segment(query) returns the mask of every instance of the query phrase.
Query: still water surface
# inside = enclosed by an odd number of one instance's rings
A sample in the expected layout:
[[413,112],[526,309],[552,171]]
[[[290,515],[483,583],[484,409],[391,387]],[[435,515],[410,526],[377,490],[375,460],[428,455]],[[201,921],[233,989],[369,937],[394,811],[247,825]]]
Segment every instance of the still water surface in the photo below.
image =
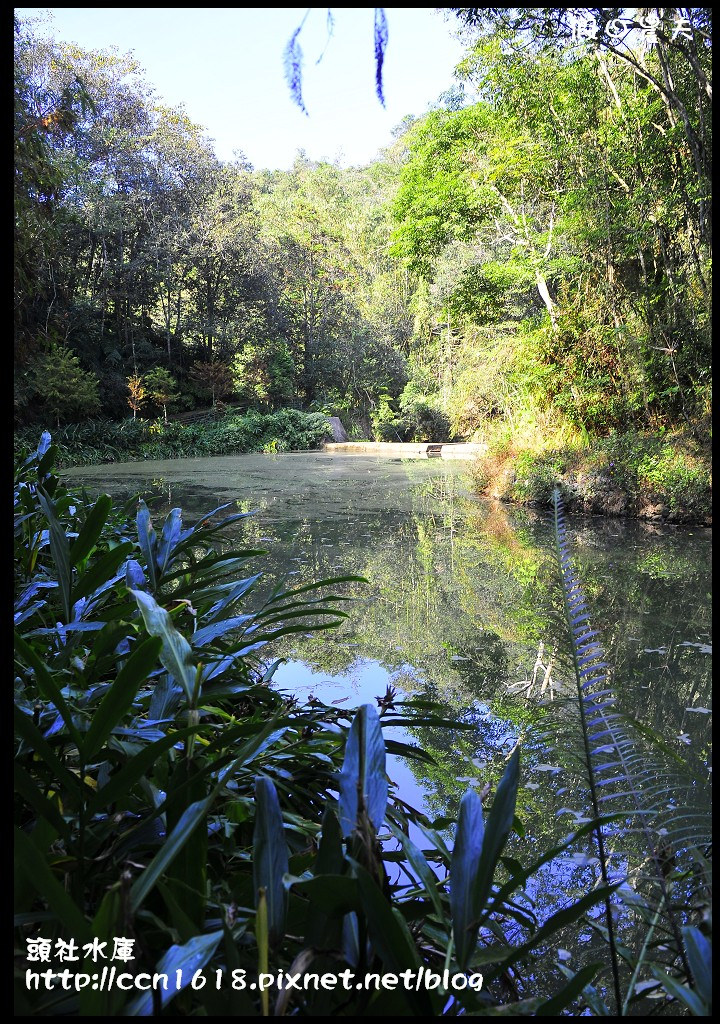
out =
[[[137,492],[154,503],[156,526],[170,507],[180,506],[188,524],[223,502],[257,514],[234,527],[248,541],[270,553],[250,571],[266,570],[266,589],[283,577],[291,585],[349,573],[366,577],[369,583],[348,585],[348,618],[338,631],[297,638],[272,655],[287,657],[274,679],[279,688],[351,709],[384,694],[388,686],[439,700],[448,719],[474,723],[475,730],[424,729],[408,737],[435,755],[437,769],[393,760],[389,772],[403,798],[435,818],[454,814],[466,786],[495,780],[519,732],[534,724],[536,712],[519,684],[531,679],[540,652],[539,684],[552,657],[549,677],[561,692],[568,679],[557,663],[560,631],[550,515],[481,500],[472,494],[467,462],[302,453],[175,460],[82,468],[68,473],[70,482],[123,497]],[[706,764],[709,755],[710,697],[710,529],[651,526],[636,521],[569,517],[574,559],[611,665],[611,680],[621,709],[659,732],[670,746]],[[580,814],[578,787],[550,741],[545,749],[534,747],[525,758],[518,806],[530,841],[538,851],[569,831]]]

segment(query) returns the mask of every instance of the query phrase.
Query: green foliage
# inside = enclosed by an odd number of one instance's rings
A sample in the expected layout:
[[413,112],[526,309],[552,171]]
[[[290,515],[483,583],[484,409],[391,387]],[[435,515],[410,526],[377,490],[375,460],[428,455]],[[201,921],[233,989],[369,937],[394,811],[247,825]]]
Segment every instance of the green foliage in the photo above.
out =
[[390,397],[386,394],[381,396],[377,407],[373,412],[371,419],[372,427],[375,440],[389,442],[401,442],[406,440],[405,433],[406,424],[402,418],[393,410]]
[[586,443],[547,443],[547,447],[513,444],[501,431],[492,439],[489,454],[479,459],[474,473],[479,489],[513,501],[550,506],[554,487],[559,484],[565,502],[572,511],[593,512],[618,515],[628,514],[677,522],[712,522],[711,464],[708,451],[681,431],[673,435],[629,432],[612,432],[606,437],[587,439]]
[[[520,451],[531,420],[542,430],[602,438],[610,431],[691,431],[699,442],[709,437],[711,249],[709,211],[711,34],[704,8],[689,11],[690,33],[622,47],[608,30],[608,12],[591,12],[601,22],[599,34],[570,47],[571,21],[562,9],[456,9],[469,29],[461,73],[480,99],[473,103],[452,95],[423,117],[403,121],[392,146],[367,167],[347,169],[299,156],[290,171],[253,171],[242,161],[224,165],[186,115],[158,104],[131,56],[88,52],[38,37],[20,21],[16,29],[16,414],[20,423],[40,423],[31,366],[44,339],[59,339],[99,381],[100,408],[111,419],[127,414],[126,378],[164,370],[178,385],[159,382],[154,401],[158,413],[174,395],[178,410],[231,394],[223,367],[230,366],[243,404],[266,412],[287,405],[339,414],[349,431],[386,440],[467,437],[505,427]],[[643,488],[673,475],[673,515],[687,492],[699,495],[703,485],[682,477],[679,448],[675,467],[647,466]],[[61,419],[87,417],[96,406],[89,396],[83,405],[57,411]],[[267,436],[260,448],[282,451],[285,441]]]
[[236,391],[250,403],[261,407],[282,405],[294,398],[296,368],[291,354],[286,343],[280,340],[247,343],[242,350],[233,357],[231,371]]
[[[393,252],[426,281],[421,317],[416,315],[414,347],[436,379],[454,428],[466,434],[483,427],[484,418],[503,416],[511,427],[529,403],[558,410],[572,426],[591,433],[687,424],[704,437],[708,375],[708,237],[706,231],[703,145],[697,141],[708,130],[697,108],[695,88],[705,101],[710,46],[694,59],[689,42],[661,40],[644,52],[631,53],[614,45],[611,35],[572,50],[560,48],[570,29],[563,11],[457,11],[476,31],[462,73],[477,86],[483,101],[460,110],[431,112],[405,135],[408,152],[393,205],[395,221]],[[670,163],[700,190],[679,195],[668,177]],[[686,101],[695,112],[680,125],[670,111]],[[703,32],[704,14],[692,12],[694,31]],[[637,91],[637,68],[651,87]],[[674,81],[667,68],[683,67]]]
[[[438,409],[436,405],[407,386],[398,402],[394,403],[387,394],[381,395],[379,404],[371,416],[372,429],[376,440],[392,442],[447,442],[452,437],[448,417]],[[392,408],[395,404],[399,405],[399,413]]]
[[173,403],[178,398],[178,389],[176,380],[166,368],[158,366],[144,374],[142,380],[147,394],[155,404],[162,407],[164,419],[167,424],[167,406]]
[[[231,415],[196,423],[130,420],[119,423],[101,420],[69,426],[56,432],[55,437],[59,463],[64,466],[87,465],[112,461],[190,457],[200,455],[219,455],[266,451],[305,451],[320,448],[325,441],[331,438],[331,431],[325,415],[285,409],[266,415],[252,410],[243,415]],[[31,452],[33,431],[28,428],[15,435],[16,453],[26,456]]]
[[33,360],[30,372],[32,380],[32,392],[41,405],[51,413],[58,425],[72,416],[87,417],[99,411],[100,403],[98,392],[98,382],[96,376],[83,370],[77,357],[69,349],[53,345],[49,351]]
[[399,398],[399,404],[402,416],[405,422],[406,439],[413,441],[447,441],[451,439],[452,435],[448,418],[437,406],[433,401],[422,395],[416,393],[407,386]]
[[230,367],[226,364],[217,360],[212,360],[208,362],[196,361],[193,365],[188,376],[194,388],[200,396],[205,398],[210,397],[214,407],[218,399],[225,397],[234,392],[235,388]]

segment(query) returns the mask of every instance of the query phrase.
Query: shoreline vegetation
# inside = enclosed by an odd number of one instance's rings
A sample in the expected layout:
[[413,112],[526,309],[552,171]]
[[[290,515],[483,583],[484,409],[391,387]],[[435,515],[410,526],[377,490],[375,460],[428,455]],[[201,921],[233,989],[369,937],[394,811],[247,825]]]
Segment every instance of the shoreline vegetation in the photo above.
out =
[[490,442],[487,454],[478,459],[473,468],[473,478],[478,494],[518,504],[551,507],[553,490],[558,486],[567,511],[572,514],[634,518],[655,523],[712,526],[712,476],[710,450],[685,431],[664,434],[630,432],[586,439],[584,443],[543,443],[542,437],[526,447],[521,439],[505,435]]
[[[504,429],[487,438],[488,453],[472,461],[471,475],[477,494],[506,502],[550,508],[554,487],[559,487],[568,513],[634,518],[657,523],[712,526],[710,451],[685,431],[662,434],[631,432],[563,442],[549,433],[550,440],[541,434],[511,433]],[[152,420],[93,421],[65,426],[54,432],[58,466],[63,469],[125,461],[255,453],[276,453],[320,450],[331,437],[327,416],[285,408],[272,414],[230,411],[217,415],[210,412],[192,422]],[[28,427],[15,435],[16,456],[25,458],[36,446],[37,429]]]

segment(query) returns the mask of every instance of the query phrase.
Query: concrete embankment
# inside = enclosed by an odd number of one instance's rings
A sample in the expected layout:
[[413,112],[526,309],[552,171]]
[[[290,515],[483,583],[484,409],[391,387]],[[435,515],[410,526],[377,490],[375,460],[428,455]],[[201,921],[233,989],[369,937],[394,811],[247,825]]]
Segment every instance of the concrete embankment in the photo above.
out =
[[410,442],[406,443],[396,442],[349,442],[327,443],[324,448],[327,453],[346,455],[350,454],[387,456],[397,458],[420,459],[436,457],[446,459],[472,459],[487,452],[487,445],[480,443],[454,443]]

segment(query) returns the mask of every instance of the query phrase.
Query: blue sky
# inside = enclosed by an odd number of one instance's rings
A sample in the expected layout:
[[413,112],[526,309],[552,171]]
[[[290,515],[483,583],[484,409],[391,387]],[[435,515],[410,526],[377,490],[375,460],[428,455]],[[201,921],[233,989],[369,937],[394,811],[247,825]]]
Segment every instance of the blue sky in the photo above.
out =
[[206,129],[220,158],[230,160],[240,149],[256,168],[288,168],[301,147],[311,159],[338,159],[343,165],[365,163],[391,141],[391,130],[406,114],[421,114],[452,82],[452,70],[463,54],[463,46],[452,37],[457,25],[433,9],[386,8],[389,38],[384,69],[385,111],[378,102],[374,86],[373,8],[333,8],[334,33],[327,46],[327,8],[311,8],[298,39],[304,54],[303,93],[308,117],[293,104],[283,75],[282,56],[286,43],[305,15],[307,8],[177,8],[15,8],[19,16],[50,15],[37,31],[91,50],[116,47],[121,53],[132,51],[160,98],[169,105],[183,104],[190,118]]

